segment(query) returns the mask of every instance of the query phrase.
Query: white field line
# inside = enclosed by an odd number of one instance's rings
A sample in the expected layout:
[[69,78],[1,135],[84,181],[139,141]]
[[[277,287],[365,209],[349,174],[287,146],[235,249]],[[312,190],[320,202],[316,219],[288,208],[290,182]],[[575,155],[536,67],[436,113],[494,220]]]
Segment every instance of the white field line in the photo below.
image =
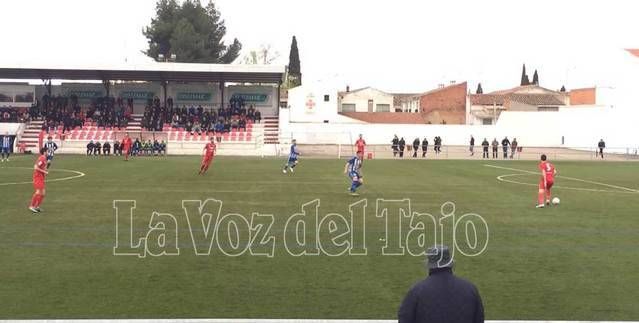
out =
[[[639,193],[639,190],[629,188],[610,184],[593,181],[564,176],[557,176],[558,178],[562,178],[575,181],[597,185],[603,186],[616,189],[625,191],[627,193]],[[540,173],[526,170],[485,164],[484,166],[493,168],[520,172],[529,174],[540,175]],[[523,183],[512,181],[507,181],[500,177],[514,176],[519,174],[510,174],[508,175],[504,175],[498,176],[498,180],[508,182],[519,184],[532,185],[537,186],[533,184]],[[589,189],[579,188],[568,188],[570,189],[586,190],[591,191],[616,192],[618,191],[600,190]],[[569,187],[562,187],[567,188]]]
[[[24,323],[61,323],[65,322],[78,323],[394,323],[398,320],[371,320],[339,319],[82,319],[74,320],[0,320],[0,323],[11,323],[15,322]],[[605,321],[525,321],[507,320],[493,321],[487,320],[486,323],[587,323],[585,322],[598,323],[606,322],[613,323],[621,323],[623,322]],[[622,323],[639,323],[639,322],[625,321]]]
[[[51,169],[50,172],[52,171],[57,172],[63,172],[75,174],[76,175],[61,178],[51,179],[46,179],[45,182],[48,183],[53,182],[64,181],[79,178],[87,175],[85,173],[73,170],[61,169]],[[17,185],[27,184],[31,184],[34,182],[30,181],[29,181],[24,182],[1,183],[0,182],[0,186]],[[27,169],[31,169],[33,168],[25,167],[0,167],[3,168],[8,168]]]

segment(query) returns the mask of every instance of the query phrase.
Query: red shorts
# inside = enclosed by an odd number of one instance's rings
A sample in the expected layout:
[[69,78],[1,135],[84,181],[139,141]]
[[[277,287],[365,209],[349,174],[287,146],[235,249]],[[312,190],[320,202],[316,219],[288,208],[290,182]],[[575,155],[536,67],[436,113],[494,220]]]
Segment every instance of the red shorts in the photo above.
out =
[[39,190],[45,189],[45,184],[44,180],[38,179],[37,179],[33,181],[33,185],[34,189]]
[[213,160],[214,156],[215,155],[205,155],[202,160],[202,163],[209,163]]
[[554,182],[552,181],[546,181],[540,180],[539,187],[539,189],[548,190],[550,190],[554,184]]

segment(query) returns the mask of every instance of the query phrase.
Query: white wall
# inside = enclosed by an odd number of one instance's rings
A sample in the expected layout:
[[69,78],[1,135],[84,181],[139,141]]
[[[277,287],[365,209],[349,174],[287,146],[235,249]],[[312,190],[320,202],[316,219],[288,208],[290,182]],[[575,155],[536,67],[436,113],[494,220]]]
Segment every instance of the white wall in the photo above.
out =
[[16,135],[19,130],[19,129],[22,124],[20,123],[0,123],[0,135],[5,135],[3,134],[8,133],[10,135]]
[[431,141],[434,136],[441,136],[445,145],[467,145],[471,134],[475,137],[478,145],[484,138],[501,140],[505,136],[511,138],[516,137],[521,146],[562,147],[562,135],[565,141],[564,147],[594,147],[601,137],[605,140],[608,147],[639,147],[639,137],[634,125],[639,119],[639,113],[629,114],[626,110],[594,108],[562,108],[557,112],[503,112],[497,124],[493,126],[473,125],[417,125],[346,123],[309,123],[281,122],[280,127],[282,136],[286,138],[294,137],[304,144],[318,143],[309,140],[315,140],[322,143],[348,144],[361,133],[369,144],[388,144],[394,134],[411,141],[416,137],[426,137]]

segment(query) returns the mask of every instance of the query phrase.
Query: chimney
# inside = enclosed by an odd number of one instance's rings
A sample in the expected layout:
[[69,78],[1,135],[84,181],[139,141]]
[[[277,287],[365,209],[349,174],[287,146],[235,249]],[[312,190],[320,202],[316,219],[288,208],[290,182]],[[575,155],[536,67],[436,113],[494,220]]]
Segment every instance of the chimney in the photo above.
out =
[[346,88],[346,92],[350,92],[350,88],[347,84]]
[[456,81],[455,80],[451,80],[450,83],[450,85],[452,85],[456,84]]
[[440,83],[439,85],[438,83],[438,88],[440,89],[445,87],[445,84],[444,83]]

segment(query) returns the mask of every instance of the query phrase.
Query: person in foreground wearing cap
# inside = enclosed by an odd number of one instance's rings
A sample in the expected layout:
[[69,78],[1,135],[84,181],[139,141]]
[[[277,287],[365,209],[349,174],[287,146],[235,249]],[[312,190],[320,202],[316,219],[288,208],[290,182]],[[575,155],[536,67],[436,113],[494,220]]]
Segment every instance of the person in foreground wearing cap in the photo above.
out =
[[398,314],[399,323],[428,322],[484,322],[484,314],[482,302],[478,289],[471,283],[452,274],[453,261],[449,248],[444,245],[437,245],[427,249],[427,267],[430,275],[424,280],[414,285],[402,301]]

